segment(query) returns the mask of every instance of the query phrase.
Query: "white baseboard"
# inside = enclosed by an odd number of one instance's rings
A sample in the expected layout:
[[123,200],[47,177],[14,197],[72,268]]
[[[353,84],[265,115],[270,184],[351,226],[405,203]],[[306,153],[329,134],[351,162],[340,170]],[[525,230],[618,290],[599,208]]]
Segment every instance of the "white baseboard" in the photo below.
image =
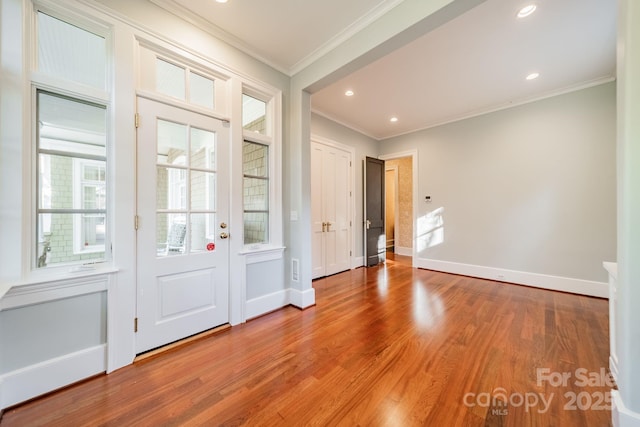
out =
[[106,371],[106,344],[96,346],[82,350],[3,374],[0,378],[0,407],[5,408],[73,383]]
[[288,290],[284,290],[249,300],[246,301],[245,308],[246,320],[265,314],[283,307],[290,303],[289,293]]
[[394,253],[398,255],[405,256],[413,256],[413,248],[409,247],[402,247],[396,246],[394,250]]
[[611,390],[612,404],[612,422],[614,427],[640,427],[640,413],[632,411],[626,407],[618,390]]
[[289,289],[289,302],[290,304],[302,309],[315,305],[315,289],[311,288],[304,291],[301,291],[297,289]]
[[414,260],[415,267],[475,277],[496,281],[518,284],[540,288],[603,298],[608,298],[609,294],[608,284],[605,282],[598,282],[572,278],[540,274],[466,264],[422,258]]

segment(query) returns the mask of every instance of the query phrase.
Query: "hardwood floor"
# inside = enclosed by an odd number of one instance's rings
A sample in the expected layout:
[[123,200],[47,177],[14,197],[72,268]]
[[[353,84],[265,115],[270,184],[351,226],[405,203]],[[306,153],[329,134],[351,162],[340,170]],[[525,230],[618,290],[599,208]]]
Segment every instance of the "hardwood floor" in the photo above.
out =
[[[596,377],[608,364],[608,301],[410,268],[401,260],[389,260],[385,266],[362,268],[315,281],[317,306],[302,311],[288,307],[106,375],[102,375],[6,411],[1,426],[162,425],[225,425],[304,426],[309,425],[388,426],[610,426],[610,411],[603,407],[609,404],[600,400],[610,390]],[[570,375],[565,385],[553,383],[562,375]],[[538,378],[537,369],[547,369],[545,378]],[[581,384],[590,373],[591,386]]]

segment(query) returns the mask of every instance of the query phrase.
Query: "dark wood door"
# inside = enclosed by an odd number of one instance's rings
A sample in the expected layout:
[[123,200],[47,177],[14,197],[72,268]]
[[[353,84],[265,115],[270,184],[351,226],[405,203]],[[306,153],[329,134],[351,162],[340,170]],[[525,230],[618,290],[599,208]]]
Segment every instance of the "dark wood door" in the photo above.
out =
[[365,198],[364,203],[365,233],[365,246],[366,266],[373,266],[385,261],[385,249],[386,245],[385,226],[385,162],[382,160],[366,157],[364,171],[364,190]]

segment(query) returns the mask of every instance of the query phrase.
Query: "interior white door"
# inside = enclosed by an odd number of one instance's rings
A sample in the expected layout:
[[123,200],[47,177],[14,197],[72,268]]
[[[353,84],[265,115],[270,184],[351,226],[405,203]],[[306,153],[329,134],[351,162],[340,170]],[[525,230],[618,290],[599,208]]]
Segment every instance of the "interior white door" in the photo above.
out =
[[325,248],[326,244],[324,236],[326,225],[323,215],[323,171],[324,145],[311,141],[311,206],[312,228],[312,278],[322,277],[326,275],[325,262]]
[[344,271],[350,269],[351,249],[350,235],[351,231],[351,153],[339,148],[319,143],[314,141],[312,145],[311,179],[312,183],[312,277],[316,278]]
[[138,102],[139,123],[137,143],[138,224],[137,239],[137,317],[136,352],[143,352],[228,322],[229,266],[228,222],[229,188],[229,131],[220,120],[173,106],[139,97]]

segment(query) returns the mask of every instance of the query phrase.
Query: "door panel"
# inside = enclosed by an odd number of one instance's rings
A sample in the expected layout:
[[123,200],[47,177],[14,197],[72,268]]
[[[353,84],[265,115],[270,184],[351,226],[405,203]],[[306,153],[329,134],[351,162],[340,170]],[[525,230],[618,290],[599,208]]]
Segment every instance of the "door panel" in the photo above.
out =
[[323,174],[324,146],[316,143],[312,142],[311,147],[311,191],[312,247],[312,278],[316,278],[325,276],[325,241],[324,234],[326,226],[323,216]]
[[365,240],[366,262],[366,266],[373,266],[385,261],[385,248],[386,244],[384,214],[385,198],[385,164],[383,160],[366,157],[365,162],[364,180],[365,194]]
[[327,183],[325,191],[325,212],[327,247],[326,276],[350,269],[350,247],[349,243],[350,223],[350,192],[349,188],[350,154],[344,151],[331,148],[325,152],[325,166]]
[[138,207],[137,262],[138,266],[137,299],[138,331],[136,337],[136,353],[152,349],[228,322],[229,262],[228,240],[220,237],[220,223],[228,223],[229,179],[229,130],[217,119],[143,98],[137,98],[141,124],[138,129],[137,163]]

